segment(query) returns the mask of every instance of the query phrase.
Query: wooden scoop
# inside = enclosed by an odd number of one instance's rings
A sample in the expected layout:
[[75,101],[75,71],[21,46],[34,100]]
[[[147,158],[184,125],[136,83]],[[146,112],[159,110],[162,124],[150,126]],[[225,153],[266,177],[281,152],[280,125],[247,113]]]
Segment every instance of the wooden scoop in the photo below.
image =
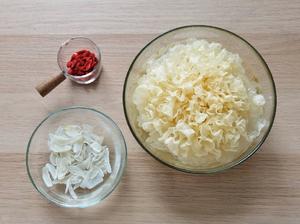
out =
[[53,77],[51,77],[51,79],[45,81],[36,86],[35,88],[43,98],[45,96],[50,92],[56,87],[63,81],[66,79],[66,78],[63,73],[64,72],[62,72],[57,75]]

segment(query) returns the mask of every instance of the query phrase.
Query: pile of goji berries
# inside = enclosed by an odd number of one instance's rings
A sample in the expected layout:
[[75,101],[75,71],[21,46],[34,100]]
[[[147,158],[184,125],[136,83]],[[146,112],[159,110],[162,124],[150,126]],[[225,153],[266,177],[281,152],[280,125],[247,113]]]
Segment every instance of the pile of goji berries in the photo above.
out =
[[84,75],[90,72],[94,69],[98,62],[98,60],[94,53],[93,53],[88,50],[82,50],[75,52],[71,57],[71,59],[67,62],[68,74],[76,76],[79,76]]

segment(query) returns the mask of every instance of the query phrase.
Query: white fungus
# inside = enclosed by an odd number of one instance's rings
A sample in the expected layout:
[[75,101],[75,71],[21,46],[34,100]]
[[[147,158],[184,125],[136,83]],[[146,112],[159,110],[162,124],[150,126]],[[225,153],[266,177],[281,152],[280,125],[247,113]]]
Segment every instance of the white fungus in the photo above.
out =
[[[205,40],[188,40],[183,43],[179,43],[170,47],[163,53],[149,59],[146,64],[133,95],[133,101],[137,110],[137,124],[147,135],[146,141],[153,150],[159,150],[169,153],[182,163],[191,165],[204,167],[223,164],[231,161],[241,154],[246,147],[241,144],[248,144],[259,135],[262,128],[266,125],[266,121],[262,119],[265,100],[264,96],[258,93],[257,88],[252,88],[251,83],[247,76],[239,55],[230,52],[217,43],[210,43]],[[256,123],[260,121],[254,130],[250,130],[250,123]]]

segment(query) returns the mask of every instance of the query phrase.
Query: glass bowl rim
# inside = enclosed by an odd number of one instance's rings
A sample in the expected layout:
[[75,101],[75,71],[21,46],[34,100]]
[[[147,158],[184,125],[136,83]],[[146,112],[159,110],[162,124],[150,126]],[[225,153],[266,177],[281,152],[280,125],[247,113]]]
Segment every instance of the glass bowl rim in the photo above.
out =
[[[260,53],[256,49],[255,47],[251,45],[248,41],[239,35],[232,32],[223,28],[218,27],[209,25],[187,25],[185,26],[181,26],[167,31],[157,36],[146,44],[138,53],[133,60],[127,72],[123,86],[122,101],[123,99],[123,109],[125,116],[127,124],[131,132],[135,139],[142,148],[150,155],[155,159],[161,163],[171,168],[185,173],[202,175],[200,174],[211,174],[223,172],[231,168],[239,165],[251,157],[254,153],[258,151],[268,136],[272,128],[274,121],[276,112],[277,104],[277,96],[275,83],[271,72],[266,62]],[[149,151],[145,145],[140,141],[133,129],[130,123],[126,107],[126,96],[125,98],[127,83],[128,79],[134,64],[139,57],[144,51],[147,48],[153,43],[162,37],[170,33],[175,32],[179,30],[187,29],[189,28],[206,28],[223,32],[231,35],[235,37],[242,42],[249,46],[260,60],[265,68],[270,79],[272,87],[272,95],[274,96],[273,103],[273,111],[269,126],[260,142],[246,155],[239,159],[218,167],[213,168],[203,171],[204,170],[199,171],[191,170],[177,167],[166,162],[162,160]]]
[[[76,37],[72,37],[63,42],[60,46],[57,53],[57,63],[61,71],[66,78],[71,77],[76,77],[85,78],[90,76],[91,74],[92,73],[98,69],[99,66],[100,68],[100,64],[102,60],[101,50],[97,44],[95,42],[88,38],[83,36],[74,36]],[[72,75],[68,73],[65,69],[60,66],[59,57],[61,51],[64,46],[66,46],[66,44],[73,40],[77,40],[80,39],[86,40],[91,43],[91,44],[95,46],[96,51],[99,57],[98,60],[98,62],[94,69],[88,73],[83,75],[77,76]]]
[[[72,208],[83,208],[90,207],[99,203],[109,196],[116,188],[119,184],[124,174],[126,168],[127,162],[127,153],[128,155],[126,142],[123,134],[121,130],[117,124],[107,115],[102,112],[95,109],[83,106],[72,106],[70,107],[65,107],[50,113],[40,122],[39,123],[32,133],[29,140],[27,144],[25,162],[26,160],[26,166],[27,174],[32,184],[37,191],[45,198],[52,203],[61,207]],[[95,199],[90,203],[85,203],[84,205],[78,204],[71,205],[69,204],[64,203],[60,203],[49,198],[48,199],[48,195],[41,192],[35,183],[34,179],[31,174],[29,166],[29,158],[30,146],[35,134],[38,130],[47,120],[53,116],[65,111],[75,110],[77,109],[86,110],[94,112],[99,114],[110,120],[120,134],[121,137],[124,144],[124,148],[125,154],[123,159],[123,166],[121,165],[117,173],[117,177],[118,177],[114,182],[113,186],[103,197],[96,199]]]

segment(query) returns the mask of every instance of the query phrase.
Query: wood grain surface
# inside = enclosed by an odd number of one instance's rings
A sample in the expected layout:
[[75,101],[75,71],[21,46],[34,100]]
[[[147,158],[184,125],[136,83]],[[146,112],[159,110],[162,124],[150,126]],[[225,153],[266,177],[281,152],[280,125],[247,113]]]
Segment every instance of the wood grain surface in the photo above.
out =
[[[63,223],[67,224],[92,223],[112,224],[161,223],[181,224],[186,223],[215,223],[296,224],[300,223],[300,87],[300,1],[264,0],[243,1],[239,0],[218,1],[214,0],[184,0],[180,1],[162,0],[53,0],[49,1],[31,0],[24,1],[10,0],[0,0],[0,7],[0,163],[0,224],[22,223],[37,224]],[[278,98],[278,108],[275,122],[270,135],[260,151],[243,164],[223,173],[207,176],[197,176],[180,173],[160,164],[143,151],[133,138],[126,124],[122,106],[122,87],[128,67],[134,57],[145,44],[160,33],[175,27],[190,24],[207,24],[222,27],[241,35],[254,45],[262,54],[271,69],[277,86]],[[35,190],[27,177],[25,165],[25,151],[27,142],[33,130],[41,119],[50,112],[70,105],[80,105],[92,107],[108,114],[115,120],[124,133],[128,147],[128,164],[125,175],[117,189],[102,204],[86,209],[67,209],[56,207],[45,200]],[[59,70],[55,60],[59,44],[68,38],[77,35],[87,36],[99,44],[103,54],[104,71],[99,81],[89,86],[78,86],[67,80],[46,97],[42,98],[34,89],[37,84]]]

